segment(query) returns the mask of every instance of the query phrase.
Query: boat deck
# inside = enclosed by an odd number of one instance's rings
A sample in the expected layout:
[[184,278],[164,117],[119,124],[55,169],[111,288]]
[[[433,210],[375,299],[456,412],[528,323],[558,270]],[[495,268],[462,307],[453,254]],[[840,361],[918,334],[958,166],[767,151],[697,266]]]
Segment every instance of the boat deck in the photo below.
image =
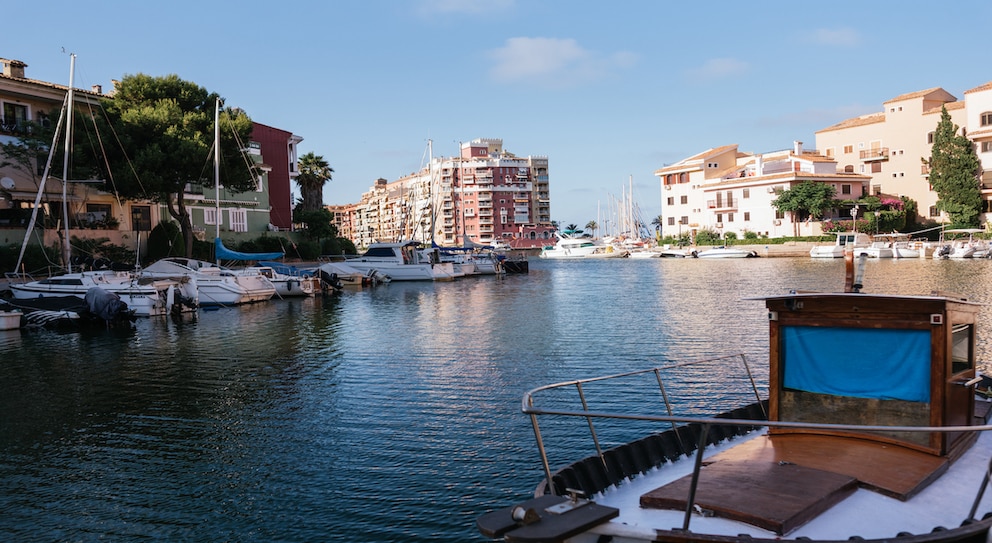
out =
[[[861,487],[870,488],[901,500],[908,499],[947,469],[947,459],[907,448],[852,438],[842,438],[803,434],[770,436],[764,435],[709,458],[700,473],[695,501],[697,506],[719,517],[743,521],[782,534],[788,533],[831,507]],[[642,507],[685,510],[692,476],[686,476],[640,496]]]

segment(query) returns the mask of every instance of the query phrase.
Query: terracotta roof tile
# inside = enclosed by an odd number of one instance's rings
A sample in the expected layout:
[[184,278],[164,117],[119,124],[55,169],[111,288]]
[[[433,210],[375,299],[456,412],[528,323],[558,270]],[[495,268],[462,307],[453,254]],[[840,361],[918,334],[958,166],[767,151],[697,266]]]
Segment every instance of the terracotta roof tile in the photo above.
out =
[[964,94],[966,94],[983,91],[992,90],[992,82],[989,82],[974,88],[964,91]]
[[818,131],[815,133],[818,133],[855,127],[879,123],[885,121],[885,112],[878,112],[842,121],[834,125]]

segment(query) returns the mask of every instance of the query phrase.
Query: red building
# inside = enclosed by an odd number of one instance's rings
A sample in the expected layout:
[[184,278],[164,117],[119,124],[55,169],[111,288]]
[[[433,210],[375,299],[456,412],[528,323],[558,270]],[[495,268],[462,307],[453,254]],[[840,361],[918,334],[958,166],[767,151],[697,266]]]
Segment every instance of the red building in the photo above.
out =
[[293,208],[292,183],[298,175],[297,160],[297,145],[304,139],[287,131],[275,128],[255,122],[253,125],[252,140],[260,145],[260,150],[264,168],[268,171],[268,183],[270,207],[270,223],[280,230],[292,230],[292,212]]

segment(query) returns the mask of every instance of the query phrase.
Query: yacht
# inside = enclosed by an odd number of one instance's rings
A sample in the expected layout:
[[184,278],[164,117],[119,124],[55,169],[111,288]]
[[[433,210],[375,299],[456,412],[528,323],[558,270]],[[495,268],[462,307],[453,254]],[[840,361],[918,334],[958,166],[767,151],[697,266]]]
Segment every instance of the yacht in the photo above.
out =
[[583,259],[622,258],[630,255],[627,250],[618,248],[611,245],[595,241],[589,238],[576,238],[559,234],[559,238],[554,246],[544,247],[538,257],[549,259]]
[[259,273],[239,273],[209,262],[181,257],[168,257],[157,261],[141,270],[140,276],[147,279],[171,279],[192,278],[197,286],[199,303],[206,306],[227,305],[236,305],[268,300],[276,293],[276,288],[269,279]]
[[393,281],[450,281],[455,279],[456,275],[453,264],[441,262],[430,253],[424,253],[419,250],[421,243],[414,241],[404,242],[382,242],[372,243],[362,255],[345,259],[344,263],[366,274],[373,270],[388,277]]

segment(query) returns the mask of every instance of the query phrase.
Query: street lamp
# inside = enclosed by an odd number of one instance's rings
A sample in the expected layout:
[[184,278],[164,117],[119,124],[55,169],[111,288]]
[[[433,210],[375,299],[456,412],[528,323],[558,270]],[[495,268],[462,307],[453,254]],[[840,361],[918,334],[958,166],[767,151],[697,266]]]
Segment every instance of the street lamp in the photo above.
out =
[[857,233],[857,217],[859,209],[859,205],[855,203],[855,206],[851,209],[851,213],[853,220],[853,226],[852,230]]

